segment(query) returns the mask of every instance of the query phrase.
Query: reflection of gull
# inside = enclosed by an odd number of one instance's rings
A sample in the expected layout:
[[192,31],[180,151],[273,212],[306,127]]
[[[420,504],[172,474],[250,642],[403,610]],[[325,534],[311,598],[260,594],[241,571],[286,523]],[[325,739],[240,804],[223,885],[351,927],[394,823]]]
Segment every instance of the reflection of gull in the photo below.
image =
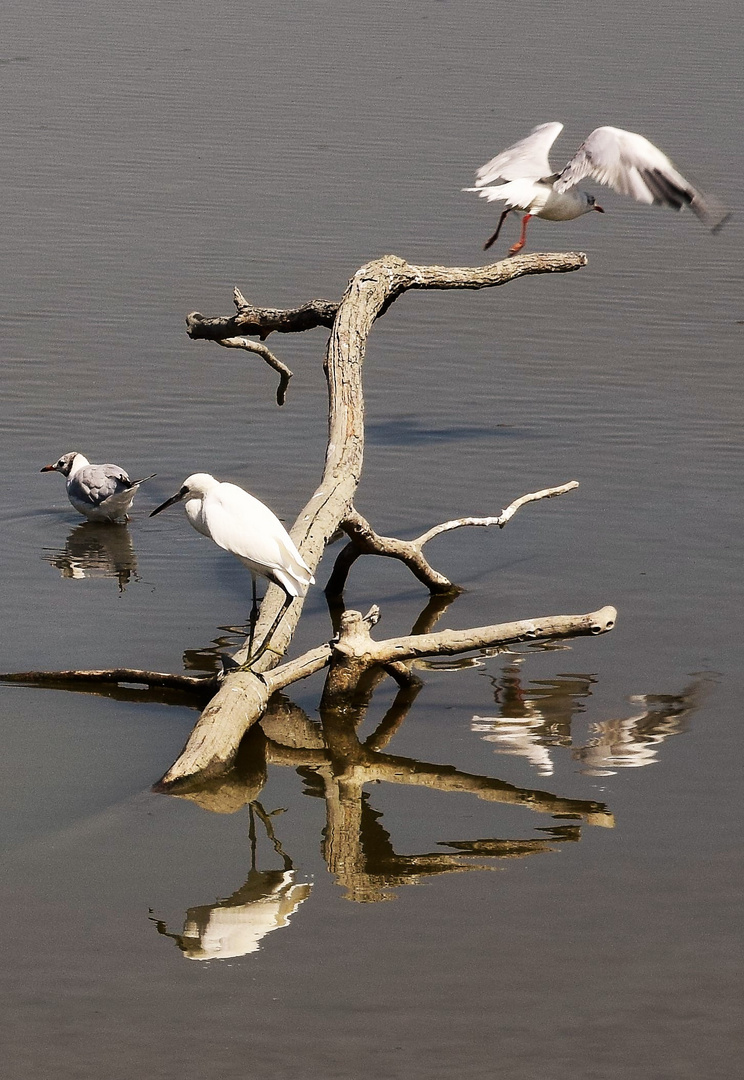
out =
[[47,549],[42,557],[59,570],[64,578],[116,577],[122,591],[136,572],[136,558],[130,533],[126,526],[87,522],[75,527],[69,534],[62,549]]
[[495,752],[523,757],[543,776],[553,775],[554,767],[549,748],[570,743],[570,730],[573,716],[584,709],[582,700],[590,695],[594,678],[590,675],[568,675],[530,683],[528,689],[522,686],[519,667],[514,663],[506,667],[499,679],[493,680],[496,701],[501,707],[501,717],[472,716],[471,731],[487,733],[482,735],[484,741],[494,743]]
[[587,767],[581,770],[589,775],[612,775],[617,769],[642,767],[656,762],[656,749],[667,737],[682,733],[686,730],[685,717],[689,713],[692,702],[683,694],[678,697],[663,695],[639,695],[632,700],[643,702],[646,707],[643,712],[626,719],[615,719],[595,724],[593,730],[598,734],[584,746],[575,749],[571,755]]
[[[186,958],[194,960],[224,959],[245,955],[257,951],[262,938],[271,931],[288,925],[289,918],[309,895],[311,883],[295,884],[295,870],[260,871],[252,869],[244,886],[229,898],[211,905],[198,906],[188,910],[182,935],[166,934],[175,939]],[[167,934],[161,923],[157,925],[160,931]]]
[[655,762],[657,748],[666,738],[686,731],[685,719],[697,706],[704,681],[699,679],[677,695],[638,695],[630,699],[643,705],[643,711],[626,719],[621,718],[595,723],[590,730],[596,735],[581,746],[574,746],[571,727],[574,716],[584,711],[582,699],[591,695],[590,687],[596,680],[590,675],[567,675],[522,685],[518,667],[514,664],[505,668],[500,677],[492,679],[497,704],[501,707],[501,716],[473,716],[470,730],[480,733],[483,740],[494,744],[495,752],[523,757],[543,775],[551,775],[554,767],[549,748],[560,746],[572,747],[571,756],[586,766],[581,770],[590,775],[610,775],[618,769],[644,766]]

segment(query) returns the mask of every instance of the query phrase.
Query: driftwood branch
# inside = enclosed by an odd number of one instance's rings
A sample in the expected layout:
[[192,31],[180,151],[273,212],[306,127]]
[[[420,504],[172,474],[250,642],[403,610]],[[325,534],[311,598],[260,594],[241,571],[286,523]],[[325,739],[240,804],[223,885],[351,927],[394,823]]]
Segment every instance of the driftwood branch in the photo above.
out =
[[572,481],[563,485],[524,495],[514,501],[497,517],[465,517],[448,521],[435,526],[417,538],[409,541],[380,536],[355,508],[351,506],[340,528],[350,537],[350,543],[343,548],[337,557],[333,570],[326,587],[326,595],[333,596],[342,594],[349,571],[356,560],[363,554],[372,554],[396,558],[404,562],[412,572],[431,592],[444,594],[461,591],[447,577],[433,569],[422,552],[424,544],[448,531],[467,526],[503,528],[520,508],[530,502],[562,495],[578,487],[578,482]]
[[[211,767],[182,775],[174,774],[174,766],[159,782],[158,789],[188,786],[192,777],[207,778],[220,775],[231,767],[247,725],[243,726],[249,717],[254,723],[265,713],[272,694],[331,665],[323,698],[323,708],[333,708],[356,692],[365,671],[375,666],[397,666],[407,660],[427,656],[450,655],[500,646],[572,636],[603,634],[613,628],[618,614],[613,607],[608,606],[588,614],[550,616],[464,630],[446,630],[434,633],[404,636],[375,642],[369,634],[376,608],[365,617],[355,611],[345,612],[338,641],[321,646],[260,675],[245,671],[228,678],[202,714],[187,746],[210,758]],[[212,711],[227,688],[233,694],[228,715],[243,720],[228,729]],[[201,734],[200,742],[195,742],[195,733]]]
[[[582,268],[588,260],[583,253],[529,254],[477,268],[417,267],[389,254],[358,269],[333,315],[325,362],[329,399],[329,433],[324,471],[319,486],[297,519],[290,533],[309,567],[315,570],[328,542],[348,513],[361,475],[364,441],[362,371],[367,339],[374,323],[402,293],[410,289],[477,289],[497,287],[525,275],[570,272]],[[287,611],[272,639],[272,650],[265,653],[251,670],[230,674],[203,713],[179,758],[160,783],[175,783],[194,775],[216,775],[229,767],[244,732],[260,717],[267,700],[264,676],[275,665],[288,646],[302,611],[303,599],[297,598]],[[288,311],[254,309],[236,292],[237,315],[231,320],[209,320],[194,312],[187,321],[189,335],[220,340],[252,333],[264,338],[274,331],[289,332],[327,324],[332,312],[325,300]],[[267,591],[256,630],[258,639],[272,624],[284,601],[283,591],[272,584]],[[240,664],[247,658],[247,641],[235,657]]]
[[471,651],[525,642],[606,633],[614,627],[617,617],[616,608],[607,606],[594,612],[581,615],[557,615],[461,630],[448,630],[376,641],[371,637],[368,626],[357,611],[347,611],[343,619],[338,641],[334,645],[333,659],[324,694],[324,703],[346,699],[364,671],[374,665],[386,665],[428,656],[453,655]]

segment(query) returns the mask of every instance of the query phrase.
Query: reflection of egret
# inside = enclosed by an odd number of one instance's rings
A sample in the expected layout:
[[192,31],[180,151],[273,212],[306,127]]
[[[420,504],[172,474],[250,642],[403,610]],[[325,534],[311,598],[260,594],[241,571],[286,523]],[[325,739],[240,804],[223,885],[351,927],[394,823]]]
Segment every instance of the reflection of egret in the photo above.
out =
[[133,575],[136,579],[136,557],[130,533],[126,525],[114,525],[88,521],[77,526],[67,535],[64,547],[60,549],[46,549],[42,558],[59,569],[63,577],[72,578],[114,577],[118,579],[120,590],[124,590]]
[[168,934],[162,924],[158,923],[159,931],[175,940],[187,959],[196,960],[225,959],[249,954],[258,950],[262,939],[271,931],[288,925],[289,919],[311,892],[311,883],[295,884],[296,871],[292,870],[259,871],[252,868],[245,884],[228,899],[188,909],[182,934]]
[[[249,954],[258,950],[262,939],[273,930],[287,926],[292,915],[309,895],[312,887],[310,883],[296,883],[296,871],[274,834],[270,818],[257,801],[249,805],[250,820],[251,868],[245,884],[228,898],[209,905],[202,905],[188,909],[182,934],[169,933],[161,920],[156,921],[158,932],[173,939],[187,958],[194,960],[225,959]],[[265,871],[256,870],[257,839],[255,825],[255,815],[262,821],[275,850],[283,860],[285,868]]]
[[[187,519],[197,531],[210,538],[219,546],[235,555],[251,571],[253,586],[253,602],[249,648],[249,661],[254,662],[268,648],[272,635],[294,597],[304,596],[314,578],[282,524],[269,508],[237,485],[220,482],[209,474],[197,473],[188,477],[177,493],[150,513],[152,517],[176,502],[183,501]],[[257,652],[251,656],[257,606],[256,595],[256,576],[262,576],[280,587],[285,592],[285,602]]]

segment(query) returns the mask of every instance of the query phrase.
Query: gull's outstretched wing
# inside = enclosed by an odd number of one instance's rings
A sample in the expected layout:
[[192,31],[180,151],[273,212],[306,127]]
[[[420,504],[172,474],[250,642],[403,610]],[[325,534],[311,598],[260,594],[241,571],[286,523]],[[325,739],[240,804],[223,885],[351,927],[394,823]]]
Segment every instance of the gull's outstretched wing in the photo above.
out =
[[671,160],[657,147],[641,135],[612,127],[605,126],[594,129],[567,164],[554,185],[556,192],[562,193],[587,176],[643,203],[665,205],[678,210],[687,205],[713,232],[721,227],[729,215],[727,209],[716,199],[700,191],[682,175]]
[[547,178],[552,172],[548,157],[551,146],[563,128],[562,123],[551,122],[537,126],[524,138],[503,151],[479,169],[476,174],[476,187],[482,187],[499,180],[508,181],[524,179],[536,180]]

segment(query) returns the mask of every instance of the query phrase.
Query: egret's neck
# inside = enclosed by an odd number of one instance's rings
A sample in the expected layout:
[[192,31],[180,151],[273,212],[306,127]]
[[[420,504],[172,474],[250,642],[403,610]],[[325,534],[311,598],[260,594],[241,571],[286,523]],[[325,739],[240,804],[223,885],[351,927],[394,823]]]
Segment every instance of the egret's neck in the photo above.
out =
[[190,495],[185,498],[184,503],[184,507],[186,515],[191,525],[199,532],[207,537],[211,538],[211,534],[205,519],[203,512],[203,495]]

